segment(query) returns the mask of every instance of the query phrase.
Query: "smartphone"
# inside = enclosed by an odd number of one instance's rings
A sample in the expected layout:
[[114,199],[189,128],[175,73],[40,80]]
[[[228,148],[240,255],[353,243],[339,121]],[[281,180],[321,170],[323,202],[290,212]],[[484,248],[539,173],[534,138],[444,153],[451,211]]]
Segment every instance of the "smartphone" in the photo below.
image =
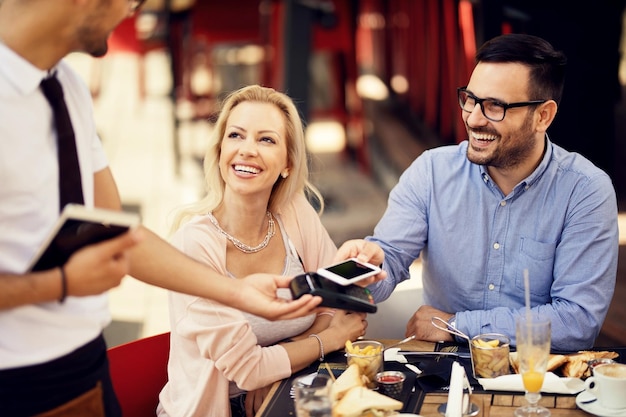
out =
[[352,284],[369,277],[379,274],[381,271],[380,267],[364,262],[360,261],[355,258],[352,258],[327,267],[318,269],[316,273],[338,284],[343,286]]
[[321,306],[340,309],[357,312],[376,313],[377,307],[369,290],[366,288],[355,285],[340,285],[315,273],[310,272],[294,277],[290,283],[290,288],[293,298],[297,299],[306,294],[321,296],[322,300]]

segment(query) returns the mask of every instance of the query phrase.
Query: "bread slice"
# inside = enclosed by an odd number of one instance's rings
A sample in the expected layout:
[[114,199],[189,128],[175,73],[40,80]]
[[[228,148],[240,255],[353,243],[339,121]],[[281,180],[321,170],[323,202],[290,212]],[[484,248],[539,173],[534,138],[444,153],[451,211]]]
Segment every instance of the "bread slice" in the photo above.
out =
[[588,366],[590,361],[602,359],[614,359],[619,356],[616,352],[608,351],[580,351],[576,353],[567,355],[566,356],[567,361],[562,368],[563,377],[585,378],[591,376],[591,368]]
[[[359,417],[363,415],[369,410],[375,410],[384,412],[398,410],[402,409],[403,403],[399,401],[362,386],[352,388],[346,392],[342,399],[333,407],[333,417]],[[381,413],[374,413],[378,415]]]
[[[553,372],[562,366],[568,361],[566,355],[558,354],[550,354],[548,361],[546,372]],[[510,352],[509,356],[509,360],[511,367],[515,373],[519,373],[519,365],[518,352]]]
[[[549,359],[547,371],[556,372],[565,377],[585,378],[591,375],[591,370],[589,366],[590,361],[602,359],[614,359],[619,356],[616,352],[608,351],[578,351],[580,352],[565,355],[557,354],[551,354]],[[517,352],[511,352],[509,358],[511,367],[515,373],[519,373],[519,361],[517,356]]]
[[340,375],[332,385],[331,390],[331,397],[334,402],[340,400],[349,389],[356,387],[361,387],[365,385],[361,377],[358,365],[355,363],[353,363]]

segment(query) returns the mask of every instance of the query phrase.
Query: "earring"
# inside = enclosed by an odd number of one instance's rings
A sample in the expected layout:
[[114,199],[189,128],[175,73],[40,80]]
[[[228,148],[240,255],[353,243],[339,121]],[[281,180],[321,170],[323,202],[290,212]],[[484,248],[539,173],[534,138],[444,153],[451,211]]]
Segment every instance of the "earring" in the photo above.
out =
[[289,173],[286,171],[285,171],[281,173],[281,177],[284,179],[288,177]]

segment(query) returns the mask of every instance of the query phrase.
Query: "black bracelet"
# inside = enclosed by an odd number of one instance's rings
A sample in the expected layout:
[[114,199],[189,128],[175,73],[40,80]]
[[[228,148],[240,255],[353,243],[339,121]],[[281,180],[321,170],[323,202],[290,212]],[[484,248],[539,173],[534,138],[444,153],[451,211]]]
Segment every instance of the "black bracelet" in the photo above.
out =
[[63,266],[60,266],[59,268],[61,275],[61,296],[59,299],[59,303],[64,303],[65,300],[67,296],[67,278]]

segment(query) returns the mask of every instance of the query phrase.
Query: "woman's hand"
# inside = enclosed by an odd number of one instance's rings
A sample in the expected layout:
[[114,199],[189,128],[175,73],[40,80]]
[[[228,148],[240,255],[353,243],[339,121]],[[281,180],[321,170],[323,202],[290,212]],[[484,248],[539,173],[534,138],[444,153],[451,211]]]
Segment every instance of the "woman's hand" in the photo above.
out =
[[365,334],[367,327],[366,313],[349,312],[344,310],[337,310],[328,327],[324,332],[328,334],[332,344],[329,347],[334,351],[338,350],[344,347],[347,340],[354,341]]
[[273,385],[269,385],[252,391],[247,392],[245,400],[245,405],[246,417],[254,417],[261,406],[265,398]]

